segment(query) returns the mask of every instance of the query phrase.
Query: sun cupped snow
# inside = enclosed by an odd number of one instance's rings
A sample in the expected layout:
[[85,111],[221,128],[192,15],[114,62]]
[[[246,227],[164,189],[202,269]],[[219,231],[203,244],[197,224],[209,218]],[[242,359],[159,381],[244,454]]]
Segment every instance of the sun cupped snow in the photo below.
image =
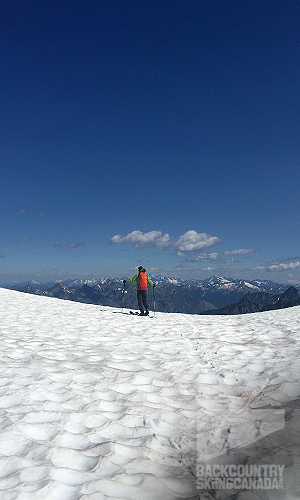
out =
[[[295,494],[299,489],[298,469],[299,451],[291,430],[296,421],[300,389],[299,381],[300,373],[300,307],[241,316],[201,316],[159,313],[150,321],[128,314],[123,314],[121,309],[76,303],[0,289],[1,334],[0,353],[0,483],[1,499],[43,500],[107,500],[111,499],[146,500],[195,500],[199,498],[197,483],[197,463],[205,461],[212,450],[207,438],[215,433],[214,425],[230,425],[231,432],[227,450],[244,445],[238,440],[237,428],[267,408],[274,415],[283,409],[286,413],[285,426],[269,432],[264,449],[269,461],[280,459],[285,465],[285,490]],[[249,447],[249,460],[256,460],[257,445]],[[264,490],[260,498],[273,498]],[[207,490],[205,498],[213,499],[212,493]],[[243,499],[237,491],[235,498]],[[253,440],[249,434],[247,445]]]

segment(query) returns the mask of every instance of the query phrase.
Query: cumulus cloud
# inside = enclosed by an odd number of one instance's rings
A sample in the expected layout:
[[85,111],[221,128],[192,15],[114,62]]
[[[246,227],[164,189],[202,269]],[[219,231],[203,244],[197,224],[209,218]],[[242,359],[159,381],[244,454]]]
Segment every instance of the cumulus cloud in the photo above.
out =
[[63,247],[74,248],[85,245],[85,243],[83,242],[72,242],[70,243],[63,243],[55,244],[54,247]]
[[137,230],[130,233],[126,236],[116,235],[112,237],[109,243],[112,244],[116,243],[121,244],[128,243],[133,244],[135,248],[143,248],[152,247],[162,249],[173,247],[176,249],[179,256],[183,256],[188,252],[195,252],[203,249],[204,248],[220,242],[218,237],[211,236],[205,233],[198,233],[194,230],[190,230],[185,233],[176,241],[173,240],[168,233],[162,234],[162,231],[152,231],[145,233]]
[[[187,262],[199,262],[204,261],[202,262],[209,261],[214,261],[218,259],[219,255],[218,253],[203,253],[191,259],[186,259]],[[181,255],[184,256],[184,254]]]
[[164,234],[160,231],[152,231],[145,233],[137,230],[130,233],[126,236],[115,235],[110,239],[110,244],[117,243],[121,244],[125,243],[129,243],[133,244],[135,248],[142,248],[153,247],[162,249],[167,248],[171,245],[171,239],[168,233]]
[[181,236],[175,244],[175,246],[179,252],[193,252],[201,250],[206,247],[209,247],[215,244],[220,242],[220,239],[217,237],[209,235],[205,233],[198,233],[194,230],[189,230]]
[[224,254],[227,255],[245,255],[251,253],[255,251],[255,249],[235,249],[237,250],[225,251],[224,250]]
[[208,261],[213,261],[218,259],[218,253],[203,253],[205,254],[201,254],[194,260],[199,261],[203,261],[201,260]]
[[293,262],[288,264],[283,263],[270,265],[267,269],[269,271],[283,271],[289,269],[294,269],[300,266],[300,262],[298,260],[297,262]]
[[279,263],[267,265],[262,265],[255,268],[252,269],[254,270],[264,270],[268,272],[279,271],[284,271],[290,269],[295,269],[299,267],[300,267],[300,262],[298,261],[294,262],[292,262],[288,264],[286,263]]

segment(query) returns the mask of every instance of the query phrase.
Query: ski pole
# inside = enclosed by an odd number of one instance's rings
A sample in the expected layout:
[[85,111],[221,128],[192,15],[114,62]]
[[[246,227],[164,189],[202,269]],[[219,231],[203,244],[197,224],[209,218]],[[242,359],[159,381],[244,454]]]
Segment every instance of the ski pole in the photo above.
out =
[[155,286],[153,286],[153,306],[154,318],[155,316],[155,294],[154,290]]
[[124,309],[125,293],[125,281],[123,284],[124,286],[123,285],[122,297],[123,295],[122,304],[122,314]]

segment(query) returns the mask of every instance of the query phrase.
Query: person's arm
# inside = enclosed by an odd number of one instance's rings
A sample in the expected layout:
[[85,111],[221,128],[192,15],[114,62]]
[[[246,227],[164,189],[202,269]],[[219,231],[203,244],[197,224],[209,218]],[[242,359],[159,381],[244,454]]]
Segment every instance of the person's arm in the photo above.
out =
[[125,280],[127,284],[128,283],[131,284],[132,283],[136,281],[137,281],[138,275],[137,273],[131,280]]
[[148,282],[151,286],[155,286],[151,280],[147,274],[147,278]]

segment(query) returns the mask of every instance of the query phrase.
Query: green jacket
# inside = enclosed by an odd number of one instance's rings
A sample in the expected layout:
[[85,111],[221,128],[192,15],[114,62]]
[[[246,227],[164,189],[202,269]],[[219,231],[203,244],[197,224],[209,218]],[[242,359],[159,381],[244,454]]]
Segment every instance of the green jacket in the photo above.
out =
[[[139,281],[139,273],[137,274],[130,280],[126,280],[126,283],[132,284],[132,283],[136,282],[138,287]],[[155,286],[154,285],[148,275],[147,276],[147,281],[151,286]],[[144,270],[143,268],[142,272],[146,272],[145,268]]]

